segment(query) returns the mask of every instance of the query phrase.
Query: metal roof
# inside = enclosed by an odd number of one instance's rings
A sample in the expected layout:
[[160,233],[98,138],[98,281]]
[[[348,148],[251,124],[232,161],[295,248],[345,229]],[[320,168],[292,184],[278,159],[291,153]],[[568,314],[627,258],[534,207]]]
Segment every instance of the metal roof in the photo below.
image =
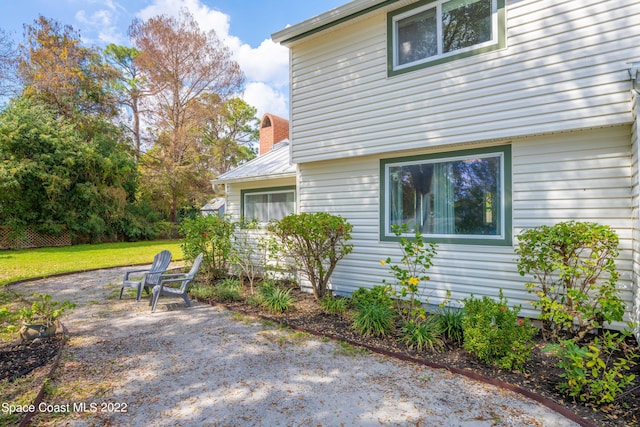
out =
[[221,175],[212,181],[212,184],[220,184],[236,182],[252,181],[296,176],[296,166],[291,163],[289,144],[289,140],[283,140],[274,145],[271,151]]

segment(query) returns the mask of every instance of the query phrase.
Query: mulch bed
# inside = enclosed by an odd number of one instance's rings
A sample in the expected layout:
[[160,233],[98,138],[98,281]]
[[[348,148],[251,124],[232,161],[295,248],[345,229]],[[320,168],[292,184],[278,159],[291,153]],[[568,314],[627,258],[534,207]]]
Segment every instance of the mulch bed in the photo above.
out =
[[58,334],[51,337],[39,338],[29,341],[24,341],[0,342],[0,380],[8,379],[11,381],[22,376],[26,375],[35,369],[48,363],[54,359],[63,343],[63,334]]
[[526,365],[525,372],[507,371],[482,363],[468,352],[457,346],[449,346],[438,352],[410,350],[396,339],[400,334],[396,331],[396,337],[380,338],[362,336],[353,329],[349,320],[339,316],[323,313],[311,294],[294,289],[292,293],[296,301],[293,309],[282,314],[274,314],[260,308],[247,304],[243,301],[221,303],[213,301],[206,301],[212,304],[223,305],[231,310],[245,314],[278,321],[294,328],[360,345],[372,350],[404,359],[416,360],[431,366],[439,366],[467,372],[473,377],[480,375],[490,382],[494,380],[518,387],[564,407],[584,420],[598,426],[628,427],[640,425],[640,363],[631,370],[636,376],[636,381],[615,404],[604,407],[595,408],[563,397],[556,390],[556,385],[560,380],[561,370],[555,367],[557,358],[541,350],[545,344],[540,340],[536,342],[532,359]]

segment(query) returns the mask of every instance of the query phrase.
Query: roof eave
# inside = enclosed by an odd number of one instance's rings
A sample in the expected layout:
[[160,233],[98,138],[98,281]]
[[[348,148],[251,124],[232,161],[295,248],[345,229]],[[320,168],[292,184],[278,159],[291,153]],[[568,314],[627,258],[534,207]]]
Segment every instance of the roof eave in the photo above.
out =
[[257,176],[239,177],[227,179],[215,179],[210,181],[212,185],[233,183],[250,182],[269,180],[272,180],[282,178],[296,178],[296,171],[286,172],[270,174],[261,175]]
[[306,37],[362,15],[371,11],[399,1],[400,0],[355,0],[346,4],[289,27],[272,34],[272,40],[276,43],[280,43],[286,46],[295,41]]

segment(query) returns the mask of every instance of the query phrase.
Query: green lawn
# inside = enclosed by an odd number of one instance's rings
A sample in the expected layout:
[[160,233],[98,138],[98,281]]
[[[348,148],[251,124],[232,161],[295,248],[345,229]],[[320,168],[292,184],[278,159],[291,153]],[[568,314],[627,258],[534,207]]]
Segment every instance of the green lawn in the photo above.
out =
[[182,259],[183,255],[180,246],[180,240],[163,240],[126,243],[93,244],[11,251],[0,251],[0,287],[14,281],[38,277],[44,277],[55,274],[109,267],[151,263],[155,254],[163,249],[168,249],[173,254],[172,261]]

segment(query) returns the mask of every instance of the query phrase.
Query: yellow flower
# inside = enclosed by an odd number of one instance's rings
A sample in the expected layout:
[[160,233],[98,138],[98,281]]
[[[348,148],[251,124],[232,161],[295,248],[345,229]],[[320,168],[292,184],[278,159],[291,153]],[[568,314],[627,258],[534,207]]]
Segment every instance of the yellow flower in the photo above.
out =
[[380,264],[384,266],[385,264],[386,266],[386,261],[385,260],[381,260],[380,263]]
[[409,284],[413,285],[417,285],[418,284],[420,280],[418,278],[414,277],[410,277],[409,280]]

